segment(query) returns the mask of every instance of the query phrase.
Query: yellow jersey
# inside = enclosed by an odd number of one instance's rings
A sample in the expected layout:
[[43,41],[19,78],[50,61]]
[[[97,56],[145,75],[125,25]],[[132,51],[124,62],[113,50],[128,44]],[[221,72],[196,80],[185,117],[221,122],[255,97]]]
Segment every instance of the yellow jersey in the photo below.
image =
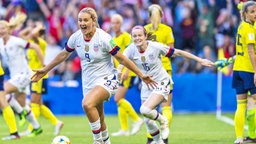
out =
[[[248,52],[248,44],[254,44],[255,46],[256,40],[255,36],[256,32],[254,26],[248,23],[249,22],[242,21],[238,28],[236,38],[236,56],[234,64],[233,70],[239,71],[252,72],[254,73],[254,70],[252,65],[250,59]],[[256,50],[255,47],[254,49]]]
[[1,59],[0,61],[0,76],[4,75],[4,71],[2,66]]
[[[152,25],[153,24],[148,24],[143,27],[145,28],[147,32],[149,37],[147,38],[150,40],[159,42],[164,44],[167,45],[171,43],[174,43],[174,38],[172,30],[172,28],[164,24],[159,24],[159,26],[157,30],[155,31],[153,30]],[[163,66],[166,70],[172,70],[171,62],[169,58],[163,56],[162,58],[162,62]]]
[[[35,69],[39,69],[43,67],[43,66],[40,61],[37,54],[34,49],[28,49],[27,53],[28,63],[30,67],[32,70]],[[47,44],[45,40],[41,38],[38,38],[38,44],[42,53],[42,54],[45,58],[46,48]],[[34,42],[33,40],[29,40],[29,42]],[[46,75],[45,78],[49,76],[47,75]]]
[[[117,46],[118,45],[120,48],[120,50],[123,54],[123,52],[128,45],[132,42],[132,39],[129,33],[125,32],[124,32],[121,34],[117,37],[115,37],[117,36],[113,37],[113,39]],[[116,68],[119,64],[117,60],[115,58],[114,60],[114,61]],[[129,72],[129,76],[135,76],[136,74],[131,71]],[[123,73],[125,70],[124,68]]]

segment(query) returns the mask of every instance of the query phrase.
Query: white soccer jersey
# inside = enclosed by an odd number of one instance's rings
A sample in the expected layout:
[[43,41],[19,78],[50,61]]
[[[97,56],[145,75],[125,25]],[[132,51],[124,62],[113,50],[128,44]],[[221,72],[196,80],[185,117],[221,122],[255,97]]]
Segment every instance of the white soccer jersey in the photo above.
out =
[[6,62],[9,69],[11,78],[20,73],[27,73],[32,74],[32,72],[27,62],[25,50],[27,48],[29,48],[29,44],[28,41],[22,39],[14,36],[10,36],[10,38],[6,44],[5,45],[2,38],[0,38],[0,51],[3,59]]
[[102,30],[97,28],[95,33],[91,40],[89,41],[84,40],[81,30],[79,30],[73,34],[72,34],[67,43],[66,47],[65,47],[67,51],[71,52],[75,49],[77,53],[81,60],[82,76],[83,90],[85,96],[87,91],[91,89],[96,85],[107,79],[110,76],[117,73],[116,69],[114,67],[113,61],[111,55],[115,55],[119,49],[119,47],[115,45],[115,44],[109,34]]
[[[145,52],[141,53],[139,52],[137,47],[133,43],[131,44],[125,49],[124,54],[126,56],[133,61],[136,65],[143,73],[147,75],[152,76],[152,79],[156,81],[159,85],[168,85],[173,83],[172,79],[163,67],[162,65],[161,56],[164,56],[171,57],[174,52],[174,49],[160,43],[151,41],[148,41],[148,46]],[[142,94],[143,92],[143,91],[148,89],[145,83],[143,81],[142,84]],[[154,90],[150,90],[151,92]]]

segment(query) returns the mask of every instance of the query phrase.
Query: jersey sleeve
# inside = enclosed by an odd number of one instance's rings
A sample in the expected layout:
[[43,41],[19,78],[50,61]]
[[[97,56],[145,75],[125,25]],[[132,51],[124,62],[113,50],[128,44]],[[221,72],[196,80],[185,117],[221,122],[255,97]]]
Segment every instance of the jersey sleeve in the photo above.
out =
[[248,28],[246,33],[245,34],[245,44],[248,44],[246,45],[251,44],[255,44],[255,31],[253,27],[249,27],[251,28]]
[[76,38],[74,34],[72,35],[71,35],[69,39],[68,38],[68,42],[65,44],[65,47],[66,51],[71,52],[73,52],[75,48],[75,44]]
[[171,57],[173,54],[175,50],[174,48],[170,48],[172,47],[159,43],[155,43],[157,44],[157,48],[160,49],[160,55],[167,57]]
[[27,41],[21,38],[16,38],[16,40],[15,41],[18,46],[18,47],[28,49],[30,47],[30,43]]
[[110,54],[114,56],[120,49],[121,48],[117,45],[109,34],[105,33],[106,34],[103,34],[101,38],[103,39],[104,46],[107,52],[111,53]]

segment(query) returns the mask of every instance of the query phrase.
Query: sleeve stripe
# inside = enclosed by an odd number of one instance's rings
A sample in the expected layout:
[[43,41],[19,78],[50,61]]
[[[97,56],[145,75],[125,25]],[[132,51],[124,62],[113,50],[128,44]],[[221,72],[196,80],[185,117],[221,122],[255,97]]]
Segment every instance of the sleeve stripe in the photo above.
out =
[[111,55],[115,55],[120,49],[120,47],[116,46],[109,52]]
[[171,57],[173,54],[175,49],[174,48],[170,48],[167,54],[166,53],[166,57]]
[[72,52],[74,51],[75,50],[69,47],[68,46],[66,43],[65,47],[66,51],[71,52]]
[[28,49],[30,47],[30,43],[28,41],[26,45],[25,48],[26,49]]

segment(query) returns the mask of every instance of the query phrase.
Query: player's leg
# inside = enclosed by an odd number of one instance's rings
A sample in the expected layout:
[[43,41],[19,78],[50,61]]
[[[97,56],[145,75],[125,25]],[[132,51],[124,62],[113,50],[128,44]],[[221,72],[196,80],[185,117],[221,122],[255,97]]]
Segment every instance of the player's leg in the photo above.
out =
[[15,117],[14,113],[12,109],[8,104],[5,96],[6,94],[5,90],[4,92],[3,80],[3,76],[0,76],[0,106],[2,110],[3,116],[6,123],[8,125],[10,136],[8,136],[1,139],[3,140],[16,139],[20,138],[19,137],[17,129]]
[[167,118],[162,115],[155,109],[161,102],[165,100],[164,96],[159,94],[152,93],[149,97],[142,105],[140,109],[140,111],[143,115],[145,117],[149,118],[149,119],[158,121],[160,123],[160,127],[162,138],[165,139],[169,136],[169,131],[168,122]]
[[33,137],[38,135],[42,133],[43,130],[42,129],[34,114],[31,110],[31,108],[27,105],[26,104],[26,98],[27,94],[23,92],[18,92],[14,93],[15,95],[15,99],[17,99],[17,100],[21,105],[27,112],[26,119],[27,117],[27,119],[33,127],[33,131],[32,129],[31,134],[27,135],[30,137]]
[[123,135],[128,136],[130,134],[128,126],[128,114],[125,110],[125,105],[126,107],[127,103],[129,103],[128,101],[124,99],[125,96],[128,88],[123,85],[124,81],[119,87],[117,92],[114,97],[114,100],[117,104],[118,116],[121,128],[119,131],[112,133],[110,134],[113,136],[121,136]]
[[232,86],[236,91],[237,107],[234,118],[234,122],[236,137],[236,141],[233,143],[237,143],[240,144],[243,140],[243,135],[245,120],[245,116],[247,105],[247,93],[249,89],[250,86],[255,87],[253,82],[254,78],[252,77],[254,77],[253,73],[244,72],[238,71],[234,71],[233,74]]
[[246,143],[251,142],[249,143],[254,142],[256,141],[255,137],[256,139],[255,130],[255,108],[254,103],[255,103],[253,98],[254,97],[250,96],[250,92],[248,92],[247,105],[247,112],[246,116],[248,125],[248,136],[244,138],[243,142],[244,141]]
[[58,135],[60,132],[60,131],[64,125],[65,124],[61,121],[57,119],[57,118],[51,111],[48,107],[43,104],[42,98],[42,94],[46,94],[48,89],[47,88],[47,79],[44,78],[37,82],[31,84],[31,94],[34,94],[32,95],[31,96],[31,105],[33,113],[33,106],[35,106],[34,108],[35,112],[39,114],[37,118],[38,118],[40,114],[45,118],[51,122],[55,127],[54,135]]
[[158,126],[155,121],[148,118],[144,118],[144,120],[147,130],[152,136],[153,141],[158,144],[163,144],[163,140],[162,140]]
[[102,137],[101,130],[100,116],[98,110],[97,111],[97,106],[102,105],[104,104],[102,104],[104,101],[109,99],[109,92],[101,86],[97,85],[91,90],[87,93],[83,92],[86,94],[83,99],[82,102],[82,106],[88,118],[91,129],[93,134],[94,142],[97,143],[103,143]]
[[106,124],[104,120],[104,103],[103,103],[99,105],[98,104],[97,109],[99,113],[100,119],[101,129],[102,139],[104,143],[105,144],[110,144],[110,138],[108,133],[108,129]]

